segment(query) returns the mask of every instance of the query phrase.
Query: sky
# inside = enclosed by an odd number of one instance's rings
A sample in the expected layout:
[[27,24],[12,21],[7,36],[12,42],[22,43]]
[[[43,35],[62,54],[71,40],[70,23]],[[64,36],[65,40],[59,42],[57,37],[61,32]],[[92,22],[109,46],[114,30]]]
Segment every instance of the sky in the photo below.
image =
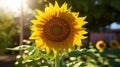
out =
[[110,26],[111,29],[120,29],[120,24],[116,23],[118,22],[113,22]]
[[[21,4],[22,0],[0,0],[0,9],[2,9],[6,11],[7,12],[11,11],[14,12],[15,15],[19,15],[20,14]],[[23,10],[29,12],[30,10],[29,9],[26,4],[25,0],[23,0]],[[29,11],[27,11],[28,9]]]

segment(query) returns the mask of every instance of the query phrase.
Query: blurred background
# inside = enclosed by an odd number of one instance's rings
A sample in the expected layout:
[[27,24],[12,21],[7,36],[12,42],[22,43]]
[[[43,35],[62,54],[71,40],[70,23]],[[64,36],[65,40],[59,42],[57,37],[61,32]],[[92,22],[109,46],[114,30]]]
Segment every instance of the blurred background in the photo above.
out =
[[[33,19],[36,14],[36,9],[39,9],[44,11],[44,8],[47,7],[49,2],[54,3],[55,0],[0,0],[0,67],[2,64],[2,67],[14,67],[15,57],[20,53],[17,51],[12,51],[5,49],[7,48],[11,48],[20,45],[24,44],[24,42],[29,42],[29,37],[31,33],[30,31],[30,27],[31,23],[30,20]],[[81,17],[83,16],[87,16],[85,20],[86,21],[89,23],[83,27],[85,27],[87,28],[88,34],[87,33],[88,38],[85,40],[83,40],[84,47],[87,47],[87,43],[91,42],[95,45],[97,41],[102,40],[109,44],[109,42],[113,40],[117,40],[120,44],[120,0],[57,0],[60,5],[61,5],[65,2],[68,3],[68,7],[72,7],[72,11],[76,12],[80,12],[79,16]]]

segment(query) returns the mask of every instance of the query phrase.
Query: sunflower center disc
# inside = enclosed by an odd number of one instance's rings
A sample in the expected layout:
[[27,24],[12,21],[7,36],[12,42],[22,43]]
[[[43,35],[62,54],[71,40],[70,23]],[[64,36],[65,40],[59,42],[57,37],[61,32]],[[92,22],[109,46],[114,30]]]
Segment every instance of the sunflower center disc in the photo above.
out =
[[103,48],[105,46],[102,44],[100,44],[100,47]]
[[44,31],[44,34],[47,38],[48,39],[52,41],[59,42],[65,40],[68,36],[70,32],[70,27],[68,23],[69,22],[67,22],[64,20],[60,18],[54,18],[50,19],[44,26],[44,30],[43,28]]
[[113,46],[117,46],[117,44],[116,43],[112,43]]

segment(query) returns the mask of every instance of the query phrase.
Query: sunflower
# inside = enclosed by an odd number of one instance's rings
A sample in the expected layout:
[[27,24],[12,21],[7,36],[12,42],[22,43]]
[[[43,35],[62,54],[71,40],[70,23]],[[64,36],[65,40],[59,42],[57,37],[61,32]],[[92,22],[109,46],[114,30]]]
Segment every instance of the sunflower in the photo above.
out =
[[112,48],[120,48],[120,45],[118,41],[116,40],[112,40],[111,42],[110,40],[109,46]]
[[53,5],[50,3],[49,2],[49,6],[45,8],[45,12],[40,11],[42,10],[37,10],[38,15],[35,17],[37,18],[31,21],[34,24],[31,27],[32,32],[33,30],[31,37],[30,35],[30,39],[34,39],[36,43],[36,47],[42,49],[46,49],[46,52],[49,53],[51,49],[52,51],[53,49],[54,54],[57,54],[58,51],[71,48],[72,49],[74,49],[75,44],[76,45],[80,46],[82,45],[81,40],[81,39],[85,39],[86,37],[87,36],[82,36],[87,33],[83,27],[82,26],[86,24],[86,23],[88,23],[83,20],[87,17],[78,17],[79,13],[73,12],[72,13],[70,8],[67,8],[67,4],[65,3],[60,7],[56,1],[55,0],[55,4]]
[[102,40],[101,40],[96,43],[96,47],[99,51],[103,51],[106,47],[106,43]]

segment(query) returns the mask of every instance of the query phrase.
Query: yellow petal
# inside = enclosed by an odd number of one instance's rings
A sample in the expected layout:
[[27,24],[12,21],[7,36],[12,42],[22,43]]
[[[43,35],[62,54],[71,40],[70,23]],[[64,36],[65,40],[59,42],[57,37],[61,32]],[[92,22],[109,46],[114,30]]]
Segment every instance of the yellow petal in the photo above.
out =
[[76,28],[80,28],[87,23],[87,22],[82,19],[84,18],[77,18],[75,23],[73,23]]
[[31,21],[33,24],[37,24],[39,22],[36,20],[31,20]]
[[52,49],[55,55],[57,55],[57,51],[53,48]]
[[53,8],[53,6],[50,2],[49,4],[49,7],[52,8]]
[[43,28],[41,27],[37,27],[33,25],[32,27],[31,25],[30,29],[33,31],[37,31],[42,32],[43,30]]
[[36,31],[38,32],[33,32],[29,39],[40,39],[41,34],[39,33],[41,32]]
[[61,11],[67,11],[67,4],[65,2],[61,7]]
[[79,12],[72,12],[72,14],[74,17],[78,17],[79,16]]
[[75,38],[75,44],[78,46],[82,46],[82,43],[80,39],[79,38]]
[[87,34],[88,32],[84,30],[80,30],[82,31],[78,31],[77,34]]
[[35,40],[35,41],[37,49],[38,48],[42,47],[43,46],[43,42],[42,39],[39,39]]
[[60,8],[56,0],[55,3],[54,7],[56,8]]
[[46,53],[49,54],[50,53],[50,49],[47,45],[46,47]]
[[41,10],[37,9],[36,12],[37,10],[38,15],[43,16],[44,16],[44,14]]

